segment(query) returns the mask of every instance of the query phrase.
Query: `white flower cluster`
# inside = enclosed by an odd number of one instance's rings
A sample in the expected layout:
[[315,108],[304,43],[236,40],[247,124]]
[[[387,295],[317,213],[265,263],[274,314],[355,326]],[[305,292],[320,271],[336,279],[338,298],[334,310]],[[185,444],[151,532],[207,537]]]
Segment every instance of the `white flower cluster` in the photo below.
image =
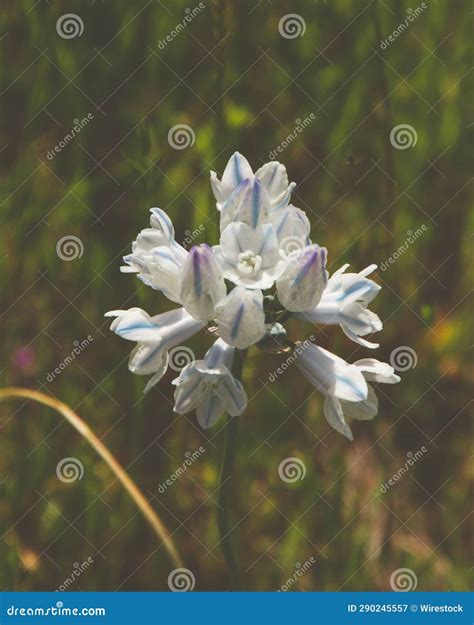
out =
[[[346,273],[347,264],[329,277],[326,268],[327,250],[310,241],[310,224],[305,212],[290,203],[294,183],[289,183],[285,166],[275,161],[266,163],[255,174],[245,158],[237,152],[230,158],[220,181],[215,172],[211,172],[211,183],[220,217],[220,243],[212,248],[205,244],[193,246],[189,251],[176,242],[172,222],[163,210],[151,208],[151,227],[142,230],[132,245],[132,253],[124,258],[126,264],[121,271],[135,273],[142,282],[159,291],[181,307],[152,317],[139,308],[113,311],[106,314],[114,318],[110,329],[123,338],[137,343],[128,363],[132,373],[152,376],[145,388],[146,392],[161,379],[168,367],[168,351],[211,323],[216,325],[219,337],[203,358],[188,364],[175,381],[175,411],[181,414],[196,410],[198,420],[203,428],[211,427],[226,410],[232,416],[241,415],[247,404],[247,397],[240,381],[231,374],[235,349],[244,350],[254,344],[264,345],[269,341],[288,343],[282,323],[291,317],[319,324],[338,324],[350,339],[368,348],[379,347],[362,337],[383,328],[381,320],[367,307],[381,288],[367,277],[377,267],[373,264],[360,273]],[[400,381],[391,367],[374,359],[364,359],[351,364],[313,344],[300,351],[294,343],[295,365],[325,397],[324,412],[329,424],[349,438],[353,437],[344,415],[359,419],[372,419],[377,412],[377,397],[367,381],[394,383]]]

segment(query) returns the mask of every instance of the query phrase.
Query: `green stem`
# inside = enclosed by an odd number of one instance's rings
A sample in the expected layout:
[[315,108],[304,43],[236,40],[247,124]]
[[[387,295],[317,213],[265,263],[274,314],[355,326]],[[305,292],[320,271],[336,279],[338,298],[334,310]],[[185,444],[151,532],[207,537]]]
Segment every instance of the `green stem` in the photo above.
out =
[[[234,468],[237,444],[237,437],[239,417],[235,417],[227,416],[227,422],[225,428],[225,442],[219,487],[217,516],[219,535],[221,548],[228,567],[230,576],[231,590],[243,590],[242,582],[231,539],[232,528],[229,527],[229,505],[232,498],[232,479]],[[241,379],[246,350],[236,350],[234,361],[233,374],[237,379]]]

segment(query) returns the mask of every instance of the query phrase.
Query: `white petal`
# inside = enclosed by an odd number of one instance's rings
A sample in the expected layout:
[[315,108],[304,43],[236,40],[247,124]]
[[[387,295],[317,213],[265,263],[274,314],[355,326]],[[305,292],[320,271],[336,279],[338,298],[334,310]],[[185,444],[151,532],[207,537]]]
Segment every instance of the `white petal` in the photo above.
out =
[[262,339],[266,331],[263,307],[263,293],[258,290],[249,290],[242,286],[238,286],[216,306],[217,320],[219,335],[224,341],[240,349],[246,348]]
[[217,203],[217,207],[220,212],[222,205],[226,198],[223,192],[221,183],[217,177],[216,172],[212,171],[210,173],[211,186]]
[[160,247],[152,249],[151,257],[147,265],[147,273],[143,272],[138,277],[153,288],[161,291],[173,302],[180,303],[181,276],[184,259],[187,255],[183,258],[175,252],[173,248]]
[[[128,310],[121,310],[111,311],[105,314],[106,317],[115,317],[109,329],[126,340],[146,342],[161,340],[161,325],[154,323],[153,319],[142,309],[134,307]],[[170,312],[175,315],[175,310]]]
[[154,207],[150,209],[151,214],[150,221],[151,226],[158,231],[162,232],[166,236],[169,241],[174,240],[175,235],[174,230],[173,224],[169,217],[162,209]]
[[345,436],[351,441],[353,440],[353,436],[350,427],[345,421],[343,411],[339,400],[330,396],[326,396],[324,403],[324,414],[327,421],[334,429]]
[[393,367],[387,363],[371,358],[359,359],[354,363],[362,372],[366,380],[382,383],[394,384],[400,382],[400,377],[396,375]]
[[200,373],[195,369],[194,362],[187,366],[192,368],[187,372],[187,376],[181,379],[181,374],[177,381],[177,387],[174,396],[175,400],[174,411],[180,414],[186,414],[195,408],[198,402],[202,400],[203,396],[207,391],[206,387],[203,384],[203,378]]
[[236,151],[229,160],[224,171],[221,182],[221,186],[222,194],[225,198],[229,196],[232,191],[246,179],[253,178],[253,172],[251,167],[246,158]]
[[361,304],[354,302],[347,306],[343,306],[341,312],[341,322],[348,326],[353,332],[360,336],[361,336],[382,330],[383,325],[379,317],[374,313]]
[[367,397],[368,387],[363,375],[355,365],[350,365],[342,359],[324,349],[314,345],[306,341],[294,350],[295,364],[305,376],[316,388],[324,393],[349,401],[361,401]]
[[374,343],[367,340],[357,335],[349,328],[345,325],[341,323],[341,328],[345,335],[354,342],[360,345],[369,349],[376,349],[379,347],[379,343]]
[[270,288],[283,271],[285,266],[278,249],[278,243],[275,231],[271,224],[265,224],[254,229],[243,222],[235,222],[228,225],[222,233],[219,246],[214,247],[214,252],[220,263],[225,277],[238,285],[244,285],[249,288],[262,289]]
[[166,348],[161,342],[156,343],[139,343],[131,353],[129,361],[129,370],[136,375],[145,375],[156,374],[154,382],[156,384],[166,372],[168,364],[168,354]]
[[229,264],[236,265],[240,254],[248,250],[253,252],[262,258],[262,268],[272,267],[277,264],[280,259],[278,248],[278,242],[275,231],[272,225],[268,224],[263,225],[254,229],[250,226],[241,222],[235,222],[226,227],[221,236],[220,245],[220,250],[223,257]]
[[290,255],[284,273],[276,282],[279,302],[288,310],[293,312],[309,310],[317,305],[326,286],[327,281],[326,262],[327,249],[314,244],[306,247],[302,252],[295,252]]
[[[292,205],[286,207],[272,212],[268,221],[274,225],[278,238],[279,242],[283,244],[283,248],[287,255],[295,249],[300,249],[308,243],[311,226],[305,212]],[[299,243],[299,248],[296,247]]]
[[213,426],[216,422],[225,412],[225,401],[218,395],[208,391],[203,396],[196,406],[196,414],[198,421],[202,428],[207,429]]
[[360,402],[348,402],[342,401],[341,403],[343,407],[344,413],[356,420],[365,421],[374,419],[378,412],[378,399],[373,388],[369,384],[368,391],[368,395],[366,399]]
[[376,264],[371,264],[363,270],[359,272],[359,275],[365,277],[369,275],[378,268]]
[[[360,279],[357,274],[347,274],[343,277],[334,274],[329,280],[327,287],[323,293],[320,301],[316,307],[310,310],[294,314],[296,318],[323,324],[339,324],[346,335],[352,340],[359,344],[369,348],[377,348],[378,344],[369,342],[359,337],[382,330],[383,325],[379,317],[374,313],[366,308],[367,303],[381,288],[365,278]],[[348,277],[349,281],[344,281],[344,277]]]
[[207,366],[212,369],[213,368],[223,366],[231,370],[235,349],[234,347],[228,344],[220,338],[218,338],[205,355],[204,360]]
[[222,232],[231,222],[238,221],[245,223],[254,228],[262,224],[268,214],[270,204],[268,196],[265,190],[258,179],[253,178],[244,180],[223,204],[221,212],[220,227]]
[[219,263],[214,256],[212,250],[204,244],[192,248],[186,260],[183,265],[180,298],[182,303],[188,312],[197,319],[206,322],[215,317],[215,305],[226,295],[226,287]]
[[234,416],[241,415],[244,411],[247,405],[247,395],[243,387],[242,383],[231,374],[224,377],[218,387],[218,393],[225,403],[226,410],[230,416]]
[[288,177],[285,166],[276,161],[275,161],[264,164],[256,173],[255,177],[261,181],[267,192],[271,202],[274,205],[280,203],[287,193],[289,185]]
[[137,253],[148,252],[155,247],[162,246],[167,246],[170,240],[168,235],[161,231],[153,228],[146,228],[139,233],[136,240],[132,243],[132,249],[133,253]]
[[367,305],[373,300],[381,289],[380,285],[362,275],[363,271],[359,274],[351,273],[346,274],[339,270],[330,277],[323,298],[331,301],[335,300],[342,304],[347,305],[353,302],[361,302]]
[[[144,242],[141,239],[140,246],[133,245],[134,252],[124,257],[124,261],[130,266],[120,269],[125,272],[138,272],[138,278],[145,284],[163,292],[169,299],[180,304],[179,294],[180,290],[182,266],[188,254],[186,250],[176,243],[157,246],[145,249],[145,247],[156,241],[151,239]],[[163,238],[163,234],[157,231],[157,237]]]

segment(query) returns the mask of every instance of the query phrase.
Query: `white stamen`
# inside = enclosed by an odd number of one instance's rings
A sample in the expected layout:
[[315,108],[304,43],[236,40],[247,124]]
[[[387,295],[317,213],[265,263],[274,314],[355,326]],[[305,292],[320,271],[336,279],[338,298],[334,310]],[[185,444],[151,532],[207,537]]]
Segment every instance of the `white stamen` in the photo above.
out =
[[262,259],[260,255],[256,254],[252,250],[247,250],[239,254],[237,267],[240,273],[248,275],[258,272],[261,267],[262,263]]

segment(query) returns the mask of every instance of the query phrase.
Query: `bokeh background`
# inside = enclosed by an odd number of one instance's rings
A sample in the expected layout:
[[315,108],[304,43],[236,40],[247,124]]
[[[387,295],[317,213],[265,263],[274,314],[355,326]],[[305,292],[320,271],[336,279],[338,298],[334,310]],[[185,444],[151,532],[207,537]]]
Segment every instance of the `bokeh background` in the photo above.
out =
[[[298,186],[292,200],[311,218],[313,240],[328,247],[331,272],[347,261],[357,271],[374,262],[383,265],[417,228],[424,233],[375,279],[385,287],[372,306],[385,323],[376,355],[350,343],[338,328],[314,328],[306,324],[289,324],[293,340],[315,334],[317,343],[350,360],[373,355],[386,361],[399,346],[415,351],[399,386],[379,388],[380,412],[374,422],[353,422],[353,444],[329,428],[322,414],[322,400],[292,366],[273,383],[269,377],[285,358],[250,350],[243,378],[251,400],[240,424],[232,519],[239,561],[249,590],[277,590],[308,560],[312,566],[291,586],[292,590],[389,590],[391,574],[402,567],[416,574],[418,590],[468,590],[472,555],[469,388],[473,375],[469,352],[471,334],[469,240],[470,115],[471,2],[429,1],[414,21],[408,19],[416,4],[410,1],[206,2],[193,18],[195,4],[183,1],[87,2],[3,1],[0,20],[2,114],[0,120],[1,249],[1,386],[15,385],[42,390],[71,405],[91,426],[132,475],[170,530],[200,591],[230,588],[215,523],[216,495],[223,444],[222,423],[203,433],[192,414],[178,417],[172,410],[172,370],[146,398],[141,394],[145,381],[126,370],[130,345],[109,332],[105,311],[139,305],[154,314],[169,308],[166,299],[118,269],[138,231],[148,225],[148,208],[159,205],[173,218],[178,242],[217,241],[218,220],[209,183],[209,169],[221,173],[233,150],[240,150],[257,169],[291,133],[294,137],[278,156]],[[164,550],[110,471],[75,431],[54,412],[30,401],[9,401],[0,405],[0,588],[12,590],[56,590],[88,557],[93,560],[69,590],[166,590],[171,565]],[[287,457],[297,457],[305,463],[306,478],[290,484],[279,479],[278,466]],[[65,457],[77,458],[85,468],[83,478],[67,484],[57,478],[56,466]],[[176,124],[187,124],[194,132],[195,142],[182,150],[171,147],[167,135]],[[201,445],[206,451],[173,486],[160,493],[159,486]],[[57,21],[66,13],[76,13],[83,23],[82,33],[67,39],[57,33]],[[64,236],[77,236],[84,247],[81,257],[63,261],[55,249]],[[91,121],[52,159],[47,155],[72,129],[74,121],[92,115]],[[384,494],[380,488],[423,446],[428,451]],[[93,340],[59,376],[48,376],[89,334]],[[394,147],[389,134],[399,123],[411,126],[410,146]],[[282,36],[280,20],[290,12],[299,15],[299,33]],[[199,356],[212,340],[203,333],[188,343]],[[410,25],[384,49],[381,43],[407,19]],[[191,18],[171,42],[160,43],[187,16]],[[309,116],[311,121],[300,133],[294,127]]]

